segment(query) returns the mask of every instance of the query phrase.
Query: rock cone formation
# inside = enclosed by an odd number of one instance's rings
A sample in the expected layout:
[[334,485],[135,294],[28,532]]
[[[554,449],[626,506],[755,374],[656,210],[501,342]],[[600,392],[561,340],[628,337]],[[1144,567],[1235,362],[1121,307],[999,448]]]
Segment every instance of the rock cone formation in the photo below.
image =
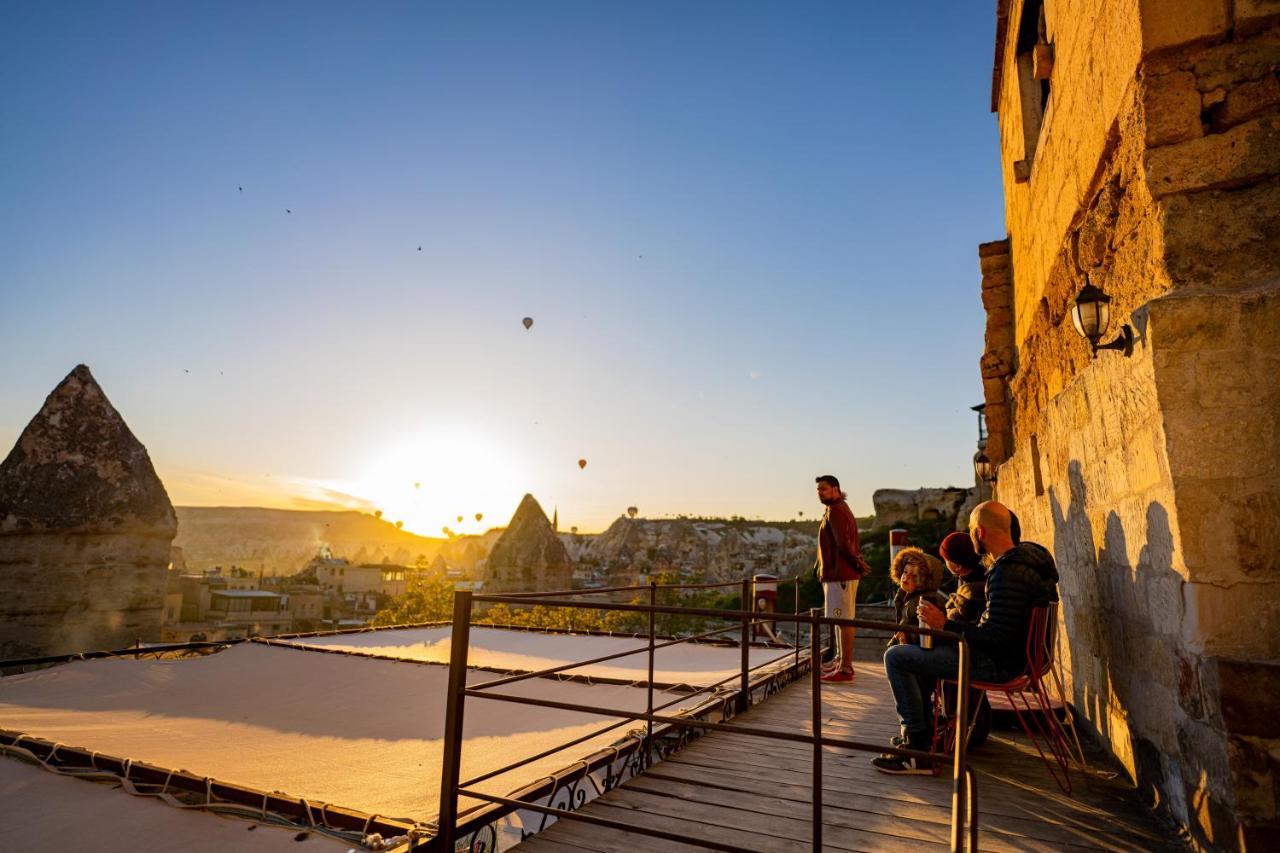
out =
[[159,639],[167,565],[176,526],[175,512],[145,450],[84,365],[79,365],[54,389],[0,467],[0,659],[122,646]]
[[525,494],[509,525],[495,544],[488,558],[486,572],[486,591],[544,591],[570,589],[572,580],[572,562],[565,547],[556,534],[545,513],[532,495]]

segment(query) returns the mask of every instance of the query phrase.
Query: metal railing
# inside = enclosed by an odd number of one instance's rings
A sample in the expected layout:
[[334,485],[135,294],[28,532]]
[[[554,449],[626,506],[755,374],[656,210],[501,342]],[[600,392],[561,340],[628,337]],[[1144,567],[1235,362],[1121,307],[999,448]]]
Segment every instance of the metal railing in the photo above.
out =
[[[807,744],[812,746],[812,850],[822,850],[822,799],[823,747],[835,747],[952,763],[951,851],[977,850],[977,791],[967,756],[966,738],[957,738],[952,755],[822,736],[820,638],[822,626],[883,629],[949,640],[958,643],[956,719],[967,720],[971,653],[967,642],[960,634],[873,620],[827,618],[814,609],[805,614],[663,606],[656,603],[658,589],[708,588],[735,584],[648,585],[649,604],[572,600],[599,590],[546,593],[476,594],[465,590],[455,593],[437,831],[428,849],[453,853],[458,838],[459,800],[460,795],[513,810],[525,810],[672,841],[689,842],[688,836],[651,827],[594,816],[516,798],[499,796],[473,789],[479,783],[636,720],[645,722],[641,769],[651,762],[655,724],[677,729],[716,731]],[[640,613],[647,615],[647,646],[537,671],[506,676],[468,687],[466,683],[473,606],[477,603],[516,604]],[[812,698],[811,734],[806,734],[657,713],[694,695],[738,680],[735,708],[738,714],[749,708],[752,688],[749,656],[752,624],[759,622],[789,622],[795,626],[794,669],[799,671],[801,626],[809,625],[808,659]],[[618,722],[574,740],[464,781],[460,781],[465,699],[477,698],[620,718]],[[493,688],[648,651],[645,712],[591,706],[496,692]],[[661,706],[653,707],[655,650],[738,629],[741,654],[739,673]],[[654,628],[657,614],[719,618],[741,623],[724,629],[658,643]],[[749,853],[750,848],[699,838],[697,844],[713,849]],[[750,599],[751,581],[741,582],[743,607]],[[634,591],[634,586],[609,591]],[[754,669],[778,662],[776,658]],[[799,607],[799,581],[795,605]]]

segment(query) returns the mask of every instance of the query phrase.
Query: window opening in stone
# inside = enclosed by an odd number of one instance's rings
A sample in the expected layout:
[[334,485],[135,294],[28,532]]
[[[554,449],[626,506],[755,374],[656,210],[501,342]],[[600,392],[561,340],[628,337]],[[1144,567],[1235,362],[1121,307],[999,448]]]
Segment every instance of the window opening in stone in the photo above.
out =
[[1050,79],[1053,62],[1052,45],[1048,42],[1043,0],[1027,0],[1022,11],[1015,50],[1024,138],[1024,159],[1014,164],[1015,178],[1020,183],[1028,180],[1050,96]]

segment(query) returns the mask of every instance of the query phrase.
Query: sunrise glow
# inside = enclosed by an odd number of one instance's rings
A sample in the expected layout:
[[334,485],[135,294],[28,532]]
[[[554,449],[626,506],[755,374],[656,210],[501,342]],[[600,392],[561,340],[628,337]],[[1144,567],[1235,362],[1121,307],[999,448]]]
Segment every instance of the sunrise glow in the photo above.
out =
[[490,436],[470,430],[426,430],[377,451],[364,466],[364,473],[352,481],[335,484],[337,489],[381,509],[384,519],[393,523],[401,521],[406,530],[423,535],[440,536],[446,527],[456,533],[476,533],[504,523],[524,492],[528,475],[527,466],[515,453]]

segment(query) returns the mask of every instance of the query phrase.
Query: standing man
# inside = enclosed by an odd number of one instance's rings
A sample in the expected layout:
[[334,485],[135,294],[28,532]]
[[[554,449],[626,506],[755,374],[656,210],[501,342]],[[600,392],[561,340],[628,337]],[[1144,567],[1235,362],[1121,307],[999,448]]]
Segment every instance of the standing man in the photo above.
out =
[[[827,507],[819,528],[816,572],[824,592],[824,615],[829,618],[854,618],[856,611],[856,591],[860,578],[866,573],[867,565],[860,552],[856,520],[846,501],[847,495],[841,491],[838,479],[828,474],[816,478],[818,500]],[[833,666],[820,677],[823,682],[852,682],[854,678],[853,661],[854,627],[841,626],[835,631],[837,654]]]

